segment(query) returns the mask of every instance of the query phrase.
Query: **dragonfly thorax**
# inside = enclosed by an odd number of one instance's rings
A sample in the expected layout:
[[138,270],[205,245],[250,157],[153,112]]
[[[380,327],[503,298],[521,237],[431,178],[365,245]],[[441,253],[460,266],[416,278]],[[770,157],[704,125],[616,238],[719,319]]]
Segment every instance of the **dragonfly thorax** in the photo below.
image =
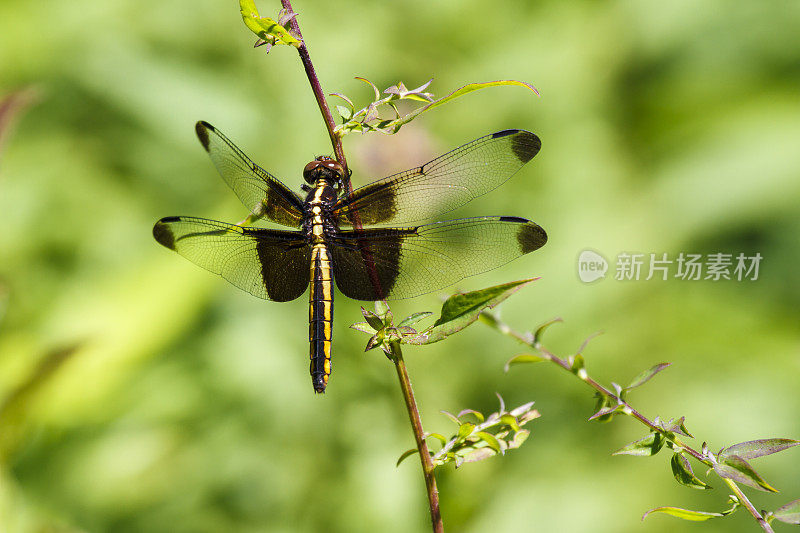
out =
[[319,177],[314,186],[308,188],[308,194],[304,203],[304,211],[302,227],[307,239],[312,243],[323,243],[326,237],[335,233],[336,227],[332,215],[332,209],[337,200],[337,193],[332,183],[324,177]]

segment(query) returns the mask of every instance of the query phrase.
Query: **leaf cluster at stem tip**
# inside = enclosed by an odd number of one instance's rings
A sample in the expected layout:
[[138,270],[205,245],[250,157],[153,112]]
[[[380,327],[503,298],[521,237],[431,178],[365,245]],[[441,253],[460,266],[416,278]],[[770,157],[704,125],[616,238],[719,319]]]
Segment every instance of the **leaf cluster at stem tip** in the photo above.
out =
[[392,352],[392,343],[403,344],[425,345],[439,341],[462,330],[477,320],[484,309],[493,308],[520,289],[538,278],[516,281],[466,293],[457,293],[446,300],[442,307],[441,316],[430,326],[420,331],[411,326],[434,314],[428,311],[414,313],[394,325],[394,317],[388,305],[384,302],[376,302],[374,312],[362,308],[362,314],[366,321],[352,324],[351,328],[367,334],[371,336],[366,345],[366,351],[379,347],[389,356]]
[[280,11],[277,21],[271,18],[260,16],[253,0],[239,0],[240,12],[244,23],[252,32],[256,34],[259,38],[255,46],[264,46],[267,52],[275,45],[289,45],[296,48],[302,45],[302,42],[290,33],[287,24],[297,15],[284,9]]
[[[436,453],[431,452],[433,463],[436,467],[453,462],[457,468],[465,463],[476,462],[498,455],[504,455],[507,450],[519,448],[527,439],[531,431],[521,428],[530,421],[540,417],[540,413],[532,407],[534,402],[526,403],[507,412],[502,397],[498,394],[500,409],[486,416],[481,412],[470,409],[463,410],[456,415],[442,410],[444,415],[456,424],[458,428],[455,434],[448,439],[440,433],[426,433],[425,437],[439,442],[441,447]],[[398,465],[408,457],[418,452],[415,447],[403,453],[397,461]],[[471,416],[475,421],[465,420]]]
[[[402,126],[410,122],[423,113],[454,100],[459,97],[481,89],[496,86],[520,86],[528,89],[538,95],[536,88],[527,83],[514,80],[501,80],[468,84],[439,99],[435,99],[433,94],[426,91],[433,79],[413,89],[407,89],[404,83],[400,82],[384,90],[385,97],[381,97],[381,92],[375,84],[361,76],[355,78],[369,85],[373,89],[374,97],[370,103],[358,109],[350,98],[341,93],[330,93],[344,101],[345,105],[337,105],[336,109],[342,120],[341,124],[337,126],[334,131],[337,136],[341,137],[354,132],[378,132],[386,134],[393,134],[398,132]],[[405,100],[425,104],[403,115],[397,107],[396,101]],[[381,117],[383,111],[391,113],[391,118]]]

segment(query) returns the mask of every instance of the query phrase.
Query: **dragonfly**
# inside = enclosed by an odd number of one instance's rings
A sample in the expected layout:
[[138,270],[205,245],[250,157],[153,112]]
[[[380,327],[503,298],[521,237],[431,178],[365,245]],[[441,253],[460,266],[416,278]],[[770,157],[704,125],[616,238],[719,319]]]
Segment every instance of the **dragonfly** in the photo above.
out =
[[381,179],[346,193],[344,165],[329,156],[318,156],[303,168],[302,197],[254,162],[232,142],[208,122],[198,121],[195,132],[218,172],[250,212],[247,222],[263,218],[293,230],[274,229],[186,216],[164,217],[155,224],[152,234],[158,243],[257,297],[277,302],[296,300],[309,289],[309,352],[311,381],[316,393],[325,392],[331,371],[334,284],[345,297],[366,301],[412,298],[450,286],[467,277],[488,271],[542,247],[548,239],[545,230],[532,221],[514,216],[486,216],[410,225],[455,209],[503,184],[540,151],[541,141],[533,132],[511,128],[475,139],[420,166]]

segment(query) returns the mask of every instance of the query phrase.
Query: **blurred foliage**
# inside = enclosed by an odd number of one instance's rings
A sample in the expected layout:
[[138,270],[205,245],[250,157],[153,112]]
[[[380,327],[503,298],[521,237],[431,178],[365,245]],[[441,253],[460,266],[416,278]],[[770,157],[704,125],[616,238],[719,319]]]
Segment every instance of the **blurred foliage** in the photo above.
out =
[[[428,519],[422,480],[411,460],[395,467],[397,456],[413,444],[390,362],[363,354],[363,338],[346,327],[359,318],[359,303],[337,298],[333,375],[326,396],[315,397],[308,382],[305,303],[263,303],[160,248],[149,233],[155,219],[183,213],[236,222],[245,214],[194,138],[193,123],[202,118],[222,128],[248,155],[289,184],[300,184],[302,166],[331,147],[295,51],[282,46],[265,57],[243,26],[235,6],[217,2],[27,2],[0,2],[0,98],[31,86],[38,96],[3,142],[0,178],[0,314],[0,531],[425,531]],[[384,88],[401,79],[415,86],[434,76],[438,88],[458,87],[477,79],[518,79],[535,84],[543,98],[505,89],[481,91],[421,118],[394,136],[349,136],[345,144],[355,186],[415,165],[475,137],[505,128],[528,128],[543,139],[542,153],[506,185],[459,211],[458,216],[503,214],[529,217],[546,228],[551,241],[534,255],[459,285],[471,289],[530,276],[543,278],[502,307],[507,322],[525,330],[560,314],[568,325],[548,333],[553,350],[571,350],[592,331],[606,331],[584,354],[588,366],[603,379],[627,382],[640,369],[667,360],[674,365],[636,396],[643,412],[685,415],[709,441],[724,444],[764,435],[799,436],[800,327],[800,212],[800,98],[800,3],[770,1],[735,5],[719,2],[509,2],[492,6],[491,18],[503,31],[487,36],[486,3],[468,1],[388,3],[298,2],[299,22],[325,91],[351,94],[361,89],[357,74]],[[487,328],[472,328],[443,342],[405,353],[424,420],[436,420],[439,409],[491,411],[495,390],[512,405],[537,401],[536,439],[504,459],[439,470],[442,511],[449,531],[504,531],[532,527],[545,531],[641,531],[640,513],[658,505],[723,509],[715,491],[688,491],[664,478],[665,463],[626,461],[608,454],[642,432],[635,423],[586,424],[594,404],[583,389],[542,364],[501,372],[518,347]],[[620,252],[762,253],[761,277],[756,282],[613,281],[583,285],[576,276],[575,258],[588,247],[611,259]],[[796,454],[789,450],[758,471],[791,498],[800,493]],[[752,520],[740,512],[729,521],[709,520],[702,531],[752,531]],[[391,306],[398,316],[439,308],[436,294]],[[693,525],[655,515],[644,524],[648,531],[688,531]],[[52,23],[41,33],[42,13]]]

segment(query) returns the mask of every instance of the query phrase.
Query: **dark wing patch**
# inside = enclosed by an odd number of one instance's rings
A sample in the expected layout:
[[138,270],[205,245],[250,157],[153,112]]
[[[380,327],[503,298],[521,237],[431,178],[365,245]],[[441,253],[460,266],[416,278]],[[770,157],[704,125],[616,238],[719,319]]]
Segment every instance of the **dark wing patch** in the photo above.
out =
[[309,282],[310,249],[301,232],[242,227],[212,220],[192,217],[166,217],[157,222],[153,229],[154,236],[159,243],[175,251],[196,264],[224,278],[234,285],[260,298],[276,301],[289,301],[297,298],[304,293]]
[[302,201],[299,196],[269,173],[257,165],[226,137],[207,122],[201,121],[196,124],[196,131],[198,138],[223,179],[251,212],[259,217],[263,216],[277,223],[291,227],[300,227],[302,220]]
[[526,254],[541,248],[547,241],[547,235],[543,228],[535,224],[522,224],[517,234],[517,240],[522,254]]
[[416,234],[416,228],[401,229],[383,228],[375,228],[352,232],[341,232],[340,238],[334,239],[330,247],[333,260],[334,279],[340,291],[350,298],[358,300],[381,300],[386,298],[393,292],[401,267],[401,257],[403,242],[410,236]]
[[153,235],[156,241],[160,243],[163,246],[174,251],[175,249],[175,237],[171,228],[171,223],[181,220],[179,217],[164,217],[153,226]]
[[376,228],[340,232],[329,244],[333,259],[334,279],[342,294],[357,300],[375,300],[389,298],[410,298],[444,288],[470,276],[491,270],[543,246],[547,238],[543,229],[533,222],[518,217],[479,217],[440,222],[404,229]]
[[512,150],[521,163],[526,163],[536,155],[541,150],[541,140],[535,135],[515,135],[518,133],[523,130],[512,129],[510,130],[505,130],[492,134],[492,138],[499,138],[514,135],[511,145]]
[[524,164],[531,160],[541,149],[541,141],[536,135],[518,135],[513,138],[512,143],[512,149],[522,164]]
[[334,209],[334,214],[338,219],[341,226],[352,226],[356,216],[362,225],[388,224],[402,224],[430,218],[438,214],[450,211],[494,189],[506,181],[537,153],[541,145],[539,139],[535,134],[522,130],[506,130],[476,139],[421,166],[377,181],[355,190],[351,196],[340,198]]

